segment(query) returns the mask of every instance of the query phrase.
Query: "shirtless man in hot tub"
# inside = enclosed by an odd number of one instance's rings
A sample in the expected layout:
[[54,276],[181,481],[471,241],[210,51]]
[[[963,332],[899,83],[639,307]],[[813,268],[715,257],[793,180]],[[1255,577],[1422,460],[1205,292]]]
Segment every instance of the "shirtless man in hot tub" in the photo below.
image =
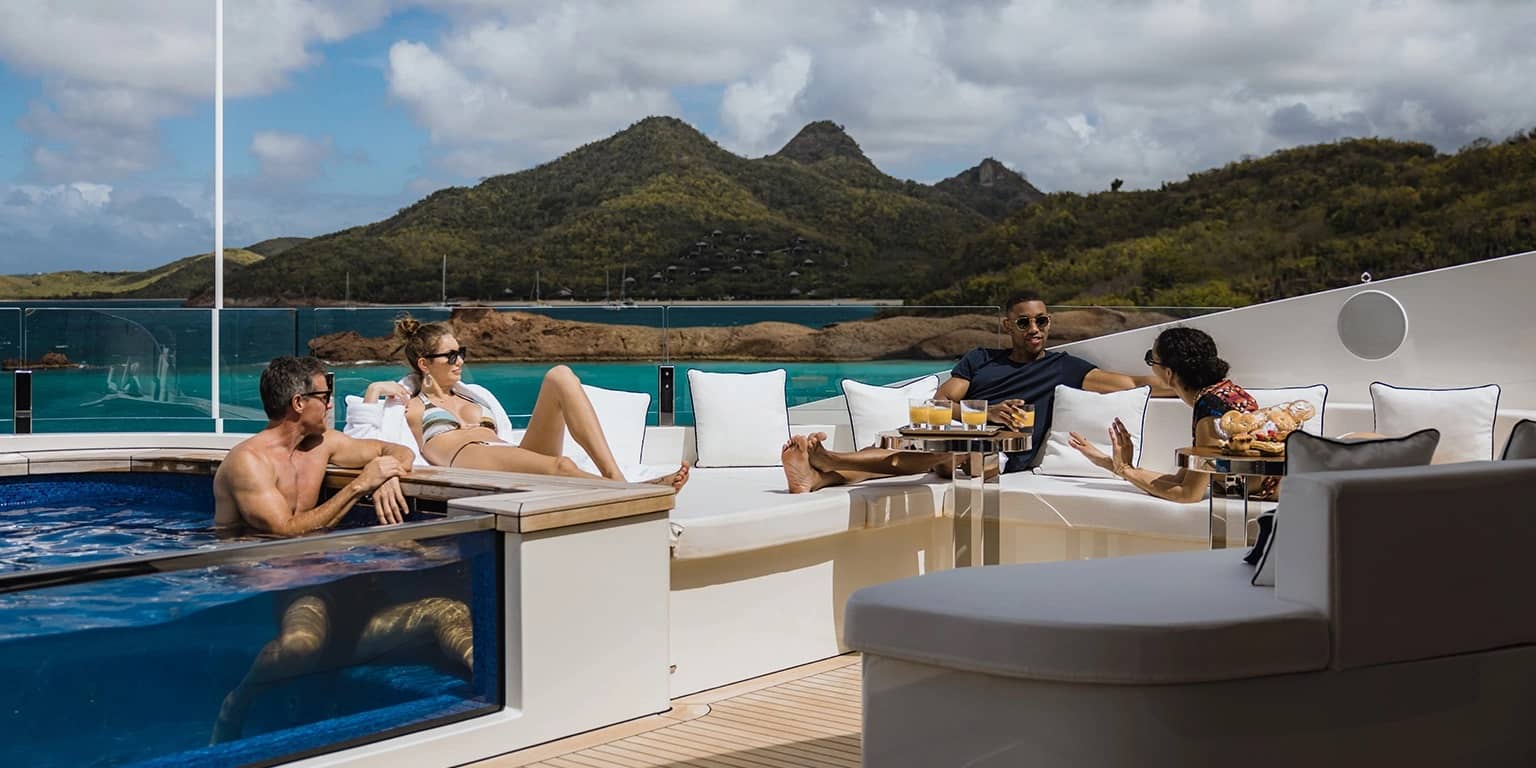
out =
[[[214,476],[215,524],[219,529],[294,536],[334,526],[364,495],[372,493],[380,524],[400,523],[408,509],[397,478],[409,472],[414,458],[408,447],[381,441],[351,438],[328,427],[332,392],[326,388],[324,370],[317,358],[284,356],[271,361],[260,377],[260,394],[269,422],[266,428],[232,448]],[[319,503],[320,490],[328,465],[362,469],[360,474],[325,502]]]
[[[218,469],[214,483],[216,525],[220,530],[295,536],[332,527],[366,494],[372,493],[380,524],[401,523],[408,509],[398,478],[410,471],[413,455],[408,448],[385,442],[352,438],[328,428],[331,393],[326,387],[324,369],[317,359],[286,356],[273,359],[261,376],[260,390],[269,425],[233,448]],[[211,741],[217,743],[239,738],[252,699],[271,686],[317,670],[353,665],[403,647],[435,643],[446,657],[472,672],[472,631],[469,609],[461,599],[432,595],[399,601],[376,581],[351,576],[346,563],[286,564],[275,572],[252,571],[252,586],[278,593],[278,633],[257,656],[247,674],[222,703]],[[318,501],[328,465],[363,469],[358,476],[322,504]],[[286,578],[301,586],[280,590]],[[316,568],[336,576],[324,581]]]

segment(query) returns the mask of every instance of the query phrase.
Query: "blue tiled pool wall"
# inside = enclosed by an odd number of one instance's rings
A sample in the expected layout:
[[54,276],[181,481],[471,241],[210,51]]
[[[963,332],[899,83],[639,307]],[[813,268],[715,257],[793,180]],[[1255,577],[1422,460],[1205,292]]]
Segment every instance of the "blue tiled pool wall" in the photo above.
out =
[[[416,543],[355,547],[342,551],[0,594],[0,718],[0,765],[59,766],[102,765],[261,765],[491,711],[502,707],[500,554],[494,531],[482,531]],[[277,634],[280,609],[299,594],[333,594],[340,625],[346,616],[371,617],[378,609],[430,597],[467,604],[473,641],[473,675],[445,655],[433,641],[401,647],[368,659],[339,659],[277,682],[254,696],[239,739],[209,746],[221,702],[246,674],[263,646]],[[80,488],[116,490],[118,502],[143,492],[167,499],[206,493],[209,477],[126,473],[40,480],[10,481],[1,486],[0,516],[13,532],[27,527],[12,514],[22,510],[20,490],[37,491],[29,503],[85,500]],[[172,513],[161,524],[168,530],[206,525],[206,507],[191,521]],[[49,486],[73,479],[80,484],[70,493]],[[108,552],[116,532],[96,533]]]

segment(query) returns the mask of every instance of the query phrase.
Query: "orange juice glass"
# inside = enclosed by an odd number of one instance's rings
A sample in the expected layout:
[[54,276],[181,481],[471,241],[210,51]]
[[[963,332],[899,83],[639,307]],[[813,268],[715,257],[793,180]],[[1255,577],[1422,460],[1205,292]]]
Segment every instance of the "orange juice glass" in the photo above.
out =
[[909,399],[909,426],[919,428],[927,426],[928,420],[928,413],[930,401],[926,399]]
[[961,420],[967,429],[980,429],[985,427],[987,419],[987,400],[961,400]]
[[953,420],[953,406],[952,401],[945,399],[934,399],[931,403],[928,420],[931,427],[938,428],[947,428]]
[[1026,404],[1019,407],[1019,412],[1015,427],[1020,428],[1033,428],[1035,417],[1035,408],[1033,404]]

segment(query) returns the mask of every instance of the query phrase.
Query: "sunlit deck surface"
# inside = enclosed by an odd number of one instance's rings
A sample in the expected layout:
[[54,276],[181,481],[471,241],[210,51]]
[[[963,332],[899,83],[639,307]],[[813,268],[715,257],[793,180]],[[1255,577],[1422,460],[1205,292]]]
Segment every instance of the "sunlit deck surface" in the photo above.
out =
[[668,713],[618,725],[473,764],[474,768],[635,768],[661,766],[712,768],[857,768],[860,764],[861,739],[860,666],[857,654],[851,654],[678,699]]

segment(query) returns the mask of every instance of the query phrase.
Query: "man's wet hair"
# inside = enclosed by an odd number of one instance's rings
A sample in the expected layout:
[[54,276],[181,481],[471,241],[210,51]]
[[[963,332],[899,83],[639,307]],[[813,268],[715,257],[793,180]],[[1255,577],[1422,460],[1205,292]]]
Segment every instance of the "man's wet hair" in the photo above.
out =
[[285,416],[293,396],[310,391],[311,379],[317,374],[325,374],[324,365],[314,356],[299,357],[287,355],[272,359],[261,374],[259,388],[264,410],[269,419],[275,420]]

